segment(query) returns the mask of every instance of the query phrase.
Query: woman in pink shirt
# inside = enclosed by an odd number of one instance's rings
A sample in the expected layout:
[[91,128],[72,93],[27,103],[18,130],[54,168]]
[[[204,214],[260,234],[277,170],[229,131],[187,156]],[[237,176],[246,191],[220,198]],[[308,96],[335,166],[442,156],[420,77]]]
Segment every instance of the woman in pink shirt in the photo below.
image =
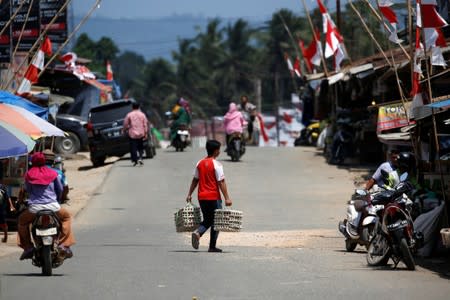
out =
[[242,134],[243,130],[243,128],[247,123],[244,118],[241,112],[237,110],[237,105],[233,102],[232,101],[229,105],[229,109],[227,113],[225,114],[224,119],[224,124],[226,135],[226,142],[228,145],[230,135],[234,133],[238,133]]

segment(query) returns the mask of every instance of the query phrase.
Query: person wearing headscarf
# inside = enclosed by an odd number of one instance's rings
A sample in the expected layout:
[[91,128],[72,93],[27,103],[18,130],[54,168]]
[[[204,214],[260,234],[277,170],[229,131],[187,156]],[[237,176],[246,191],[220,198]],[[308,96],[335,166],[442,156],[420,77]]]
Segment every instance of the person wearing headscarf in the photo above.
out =
[[71,227],[71,217],[68,211],[60,206],[59,201],[62,195],[63,189],[62,184],[58,178],[58,173],[45,165],[45,155],[41,152],[32,154],[31,161],[32,166],[25,175],[25,179],[24,190],[21,194],[20,201],[22,201],[26,192],[28,200],[28,208],[19,216],[18,223],[18,244],[24,251],[21,256],[20,260],[32,258],[34,250],[31,238],[29,227],[33,221],[37,212],[41,210],[50,210],[55,212],[61,223],[61,230],[59,244],[59,248],[60,252],[64,258],[71,258],[73,254],[70,248],[75,242]]
[[243,129],[243,128],[247,123],[244,118],[243,115],[238,109],[237,105],[233,102],[232,101],[229,105],[229,109],[227,113],[225,114],[224,119],[224,124],[226,135],[226,142],[228,146],[228,144],[230,135],[234,133],[241,133],[242,135]]
[[190,113],[184,108],[188,105],[187,101],[182,98],[175,104],[175,106],[171,109],[173,121],[170,128],[170,139],[172,142],[175,138],[177,133],[178,128],[183,125],[187,127],[189,127],[191,122],[191,118]]

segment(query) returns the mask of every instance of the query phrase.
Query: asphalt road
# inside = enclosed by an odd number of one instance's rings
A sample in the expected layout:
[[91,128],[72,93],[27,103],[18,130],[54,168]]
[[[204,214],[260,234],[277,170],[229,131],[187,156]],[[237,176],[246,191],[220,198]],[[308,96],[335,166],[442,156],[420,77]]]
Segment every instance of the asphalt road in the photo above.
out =
[[202,238],[199,252],[191,248],[189,234],[175,233],[173,213],[183,205],[195,162],[204,156],[204,151],[188,149],[185,153],[177,153],[171,150],[160,150],[154,159],[145,161],[144,167],[132,167],[128,160],[120,160],[112,168],[103,186],[77,218],[74,227],[78,243],[73,248],[75,256],[56,269],[53,277],[40,277],[40,270],[27,261],[19,262],[14,255],[0,259],[0,299],[194,299],[326,299],[450,299],[450,281],[420,266],[415,272],[407,271],[401,263],[398,269],[387,268],[375,269],[367,267],[364,252],[347,253],[343,251],[343,239],[337,231],[337,223],[344,215],[346,202],[353,189],[353,175],[346,170],[328,166],[312,148],[250,148],[241,162],[233,163],[223,154],[219,158],[224,166],[230,194],[234,202],[233,208],[244,211],[244,229],[241,233],[221,234],[217,245],[225,250],[220,254],[207,252],[207,235]]

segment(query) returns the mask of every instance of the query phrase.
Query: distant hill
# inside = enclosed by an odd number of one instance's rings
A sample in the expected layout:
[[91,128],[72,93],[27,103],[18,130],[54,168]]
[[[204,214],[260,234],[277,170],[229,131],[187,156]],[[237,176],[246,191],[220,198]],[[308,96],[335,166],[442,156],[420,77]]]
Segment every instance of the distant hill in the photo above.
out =
[[[178,38],[192,38],[197,34],[199,29],[203,30],[208,22],[208,18],[179,15],[157,19],[122,19],[92,18],[88,20],[80,30],[79,33],[87,33],[92,39],[97,40],[103,36],[110,37],[118,46],[122,51],[126,50],[130,50],[142,55],[149,60],[154,58],[161,57],[170,60],[172,59],[171,52],[178,49]],[[230,22],[236,21],[232,19],[226,19],[221,22],[224,26]],[[74,18],[75,26],[80,20],[80,18]],[[251,23],[262,23],[259,21],[254,21]]]

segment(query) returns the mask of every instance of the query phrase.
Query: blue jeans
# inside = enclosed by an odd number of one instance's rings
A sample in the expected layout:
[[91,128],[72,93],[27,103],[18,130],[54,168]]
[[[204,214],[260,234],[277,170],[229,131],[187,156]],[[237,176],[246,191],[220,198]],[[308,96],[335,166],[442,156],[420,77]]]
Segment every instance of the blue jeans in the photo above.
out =
[[201,237],[211,226],[210,233],[210,241],[209,248],[215,248],[219,232],[214,230],[214,210],[222,208],[222,200],[199,200],[199,202],[203,217],[203,220],[197,230]]
[[139,160],[142,160],[143,154],[143,140],[142,138],[138,139],[134,139],[130,138],[130,149],[131,161],[135,163]]

